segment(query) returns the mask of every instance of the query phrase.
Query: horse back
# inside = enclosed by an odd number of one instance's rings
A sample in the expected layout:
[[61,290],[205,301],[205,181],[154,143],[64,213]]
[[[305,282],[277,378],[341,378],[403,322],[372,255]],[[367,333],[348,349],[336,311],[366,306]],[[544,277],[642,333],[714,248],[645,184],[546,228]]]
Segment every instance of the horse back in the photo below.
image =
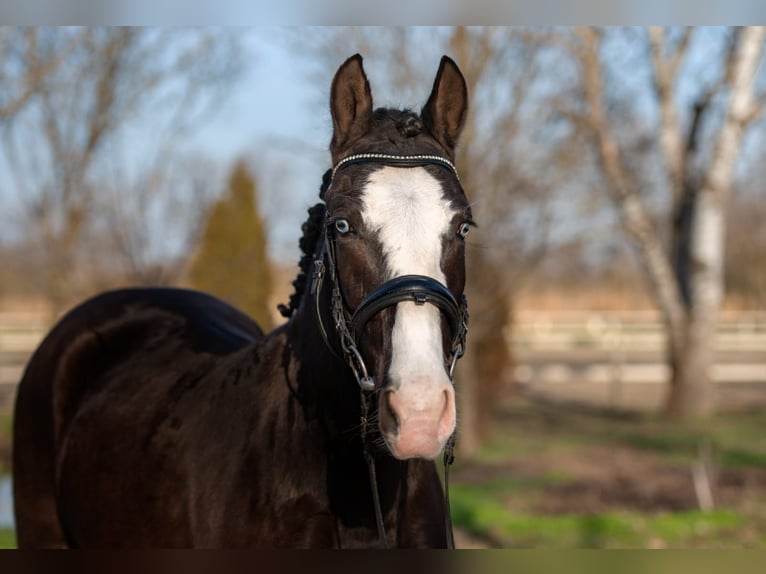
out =
[[[123,421],[132,416],[129,409],[135,409],[136,423],[149,410],[140,403],[166,393],[160,373],[179,365],[200,369],[211,359],[235,353],[263,335],[262,331],[248,316],[210,295],[183,289],[147,288],[107,292],[85,302],[65,315],[51,331],[31,358],[18,389],[14,420],[14,500],[17,523],[17,539],[20,547],[46,547],[68,546],[71,542],[58,517],[62,510],[56,502],[60,463],[63,457],[70,427],[84,409],[97,409],[108,405],[122,411]],[[141,380],[156,384],[157,388],[141,388]],[[128,378],[116,376],[121,370],[131,372]]]

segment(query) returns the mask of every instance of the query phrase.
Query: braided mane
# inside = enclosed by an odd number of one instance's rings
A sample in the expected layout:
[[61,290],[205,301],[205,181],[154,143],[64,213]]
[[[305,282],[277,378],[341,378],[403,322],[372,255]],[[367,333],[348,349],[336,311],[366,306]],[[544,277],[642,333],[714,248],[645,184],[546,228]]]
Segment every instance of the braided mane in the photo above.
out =
[[[301,258],[299,264],[299,273],[292,283],[295,291],[290,296],[288,304],[279,304],[278,309],[282,316],[289,318],[296,312],[306,291],[312,271],[312,267],[318,243],[321,239],[326,210],[324,203],[320,202],[308,209],[308,219],[301,225],[302,235],[299,241],[299,245],[301,252]],[[331,169],[324,174],[319,197],[323,198],[330,182]]]

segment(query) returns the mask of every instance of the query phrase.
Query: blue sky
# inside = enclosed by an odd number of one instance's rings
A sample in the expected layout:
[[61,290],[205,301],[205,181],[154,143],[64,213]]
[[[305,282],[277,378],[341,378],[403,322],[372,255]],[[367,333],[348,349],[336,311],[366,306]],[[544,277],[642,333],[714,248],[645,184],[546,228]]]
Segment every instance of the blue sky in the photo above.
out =
[[[331,122],[326,102],[331,76],[321,86],[316,83],[316,71],[312,75],[307,59],[298,58],[291,50],[289,39],[283,30],[274,27],[231,30],[242,35],[244,51],[241,73],[224,98],[216,102],[211,113],[203,117],[200,129],[195,129],[180,146],[186,152],[211,160],[221,181],[232,162],[243,156],[249,160],[260,183],[259,191],[263,211],[267,214],[273,254],[279,257],[297,257],[297,243],[306,208],[315,201],[322,173],[329,165],[329,156],[326,151],[330,136]],[[139,165],[151,161],[154,116],[150,115],[129,124],[127,149],[128,164]],[[17,212],[17,191],[4,163],[8,159],[0,156],[0,217],[4,222],[0,237],[13,237],[13,223]]]
[[[317,114],[316,86],[312,84],[307,63],[295,57],[290,51],[286,40],[279,30],[258,28],[245,32],[244,41],[246,53],[242,74],[225,103],[193,138],[193,143],[220,159],[226,159],[251,150],[254,144],[278,137],[325,138],[329,141],[329,112]],[[323,87],[326,94],[329,88],[329,84]]]
[[[243,38],[245,50],[242,73],[225,98],[218,102],[214,113],[205,119],[202,128],[194,132],[184,147],[214,160],[222,174],[237,157],[245,156],[249,161],[260,183],[259,190],[262,208],[270,234],[272,255],[284,261],[297,260],[297,242],[307,207],[316,201],[321,174],[330,166],[327,148],[331,133],[331,122],[327,103],[332,72],[330,68],[318,75],[318,66],[296,51],[295,35],[305,30],[258,27],[237,29]],[[633,83],[641,84],[636,69],[630,67],[618,83],[627,89]],[[380,92],[375,85],[383,80],[376,72],[375,62],[370,59],[368,69],[375,96]],[[407,104],[418,105],[423,102],[388,102],[376,99],[377,104]],[[0,197],[4,203],[9,195],[0,190]]]
[[223,167],[242,155],[248,159],[258,178],[261,208],[267,218],[272,254],[281,257],[298,257],[297,244],[306,209],[316,201],[321,177],[330,162],[327,148],[331,135],[331,122],[328,103],[331,75],[319,86],[309,63],[292,52],[284,31],[272,28],[255,28],[244,33],[246,54],[242,75],[232,88],[231,95],[190,141],[189,146],[219,161]]

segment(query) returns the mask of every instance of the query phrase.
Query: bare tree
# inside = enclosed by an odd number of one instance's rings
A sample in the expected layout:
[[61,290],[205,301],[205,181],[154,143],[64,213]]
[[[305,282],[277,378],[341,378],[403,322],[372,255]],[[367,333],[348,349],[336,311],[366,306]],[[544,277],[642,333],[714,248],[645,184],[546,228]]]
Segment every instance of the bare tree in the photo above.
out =
[[108,181],[104,181],[92,203],[99,217],[87,231],[84,241],[89,246],[99,245],[100,249],[89,248],[90,267],[93,272],[86,282],[99,290],[114,287],[116,283],[136,285],[166,285],[178,283],[185,276],[190,254],[198,243],[204,227],[204,219],[220,185],[221,177],[219,166],[209,158],[196,154],[184,155],[170,150],[144,171],[132,177],[117,168]]
[[[177,138],[192,128],[237,70],[237,37],[214,31],[137,28],[94,28],[20,29],[5,28],[0,36],[0,53],[6,56],[2,69],[5,89],[0,94],[2,141],[5,151],[4,165],[8,170],[27,229],[37,235],[44,277],[44,290],[56,313],[74,296],[83,296],[77,282],[81,259],[89,260],[93,246],[84,245],[83,239],[100,214],[102,188],[109,184],[119,148],[131,168],[127,180],[157,183],[166,179],[164,173],[169,161],[144,162],[152,172],[142,172],[136,159],[146,152],[167,161]],[[128,129],[142,120],[153,127],[143,141]],[[127,184],[123,194],[134,190]]]
[[[731,29],[717,81],[698,87],[697,98],[684,110],[677,91],[695,31],[689,28],[676,33],[671,43],[665,30],[653,27],[647,31],[644,44],[650,63],[652,88],[660,113],[654,131],[667,185],[672,196],[670,245],[668,249],[645,201],[647,193],[628,158],[632,152],[621,140],[617,121],[607,106],[608,92],[604,78],[603,30],[581,27],[566,42],[580,69],[580,103],[569,107],[565,112],[586,137],[597,160],[604,187],[622,217],[623,228],[636,247],[667,330],[669,362],[673,372],[666,407],[668,415],[675,417],[708,415],[715,407],[711,370],[715,329],[723,291],[723,264],[726,206],[746,130],[762,112],[763,97],[755,94],[756,71],[763,51],[764,28]],[[708,143],[701,146],[703,128]]]
[[762,154],[758,154],[757,159],[759,163],[752,178],[738,189],[739,193],[733,194],[726,219],[737,223],[727,227],[725,266],[725,283],[727,287],[727,296],[733,296],[738,304],[753,309],[766,309],[766,228],[763,224],[766,219],[766,205],[762,186],[764,167]]

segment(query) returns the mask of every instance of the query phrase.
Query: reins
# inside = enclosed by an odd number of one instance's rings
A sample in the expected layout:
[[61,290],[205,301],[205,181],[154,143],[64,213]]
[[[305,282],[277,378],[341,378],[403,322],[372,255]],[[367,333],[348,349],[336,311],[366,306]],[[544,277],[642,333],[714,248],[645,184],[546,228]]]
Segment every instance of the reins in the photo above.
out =
[[[375,390],[375,383],[358,348],[358,340],[367,322],[380,311],[404,301],[411,301],[417,305],[434,304],[448,320],[452,344],[446,364],[450,380],[454,387],[453,373],[457,360],[464,354],[468,327],[467,301],[464,295],[457,301],[447,287],[434,278],[418,275],[400,276],[385,282],[366,297],[355,310],[350,311],[345,304],[338,281],[334,244],[329,235],[331,215],[327,212],[323,240],[315,260],[310,292],[314,300],[314,309],[322,339],[334,356],[345,361],[352,371],[361,389],[361,434],[364,458],[367,465],[380,544],[384,548],[389,548],[379,498],[375,462],[370,450],[368,423],[371,405],[367,395]],[[435,165],[448,169],[459,179],[455,166],[444,157],[433,155],[412,155],[402,156],[387,154],[363,153],[351,155],[339,161],[333,169],[329,187],[337,172],[347,166],[364,162],[371,162],[400,167],[412,167]],[[454,538],[451,518],[449,494],[449,468],[454,461],[455,432],[447,440],[444,450],[445,526],[448,549],[454,549]],[[340,342],[340,354],[330,340],[321,314],[320,297],[323,281],[328,274],[331,282],[331,311],[334,327]]]

